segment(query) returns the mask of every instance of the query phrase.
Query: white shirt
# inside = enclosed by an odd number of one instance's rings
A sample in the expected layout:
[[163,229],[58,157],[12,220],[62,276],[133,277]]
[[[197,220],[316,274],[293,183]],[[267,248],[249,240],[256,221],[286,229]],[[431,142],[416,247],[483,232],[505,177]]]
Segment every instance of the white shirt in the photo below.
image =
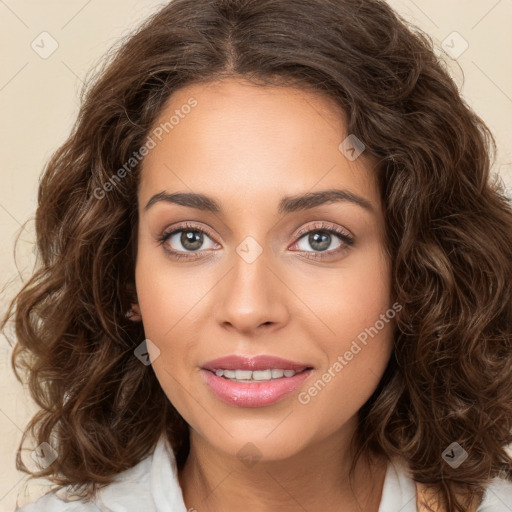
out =
[[[47,494],[36,501],[21,508],[17,508],[15,512],[185,512],[193,512],[192,508],[188,511],[184,503],[179,481],[174,454],[166,438],[162,436],[151,455],[132,468],[116,476],[115,481],[99,490],[93,503],[85,503],[78,501],[64,501],[56,495],[63,495],[63,490]],[[395,462],[388,465],[378,512],[417,512],[415,483],[411,478],[404,464]],[[486,489],[483,501],[476,512],[512,512],[512,482],[495,478]]]

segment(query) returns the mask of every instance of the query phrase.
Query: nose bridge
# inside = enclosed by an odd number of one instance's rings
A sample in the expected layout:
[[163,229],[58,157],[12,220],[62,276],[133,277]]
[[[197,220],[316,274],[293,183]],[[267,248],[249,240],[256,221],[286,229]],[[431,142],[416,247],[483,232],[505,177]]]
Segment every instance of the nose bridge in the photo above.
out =
[[264,245],[265,241],[258,241],[255,236],[248,235],[235,247],[231,256],[232,262],[232,269],[229,273],[222,288],[222,297],[219,303],[218,321],[222,324],[228,323],[240,330],[249,331],[263,324],[283,322],[286,316],[286,308],[281,281],[275,277],[270,249]]
[[269,273],[268,266],[271,262],[269,260],[269,247],[262,245],[266,243],[263,240],[261,244],[257,239],[250,235],[242,240],[236,247],[233,256],[233,260],[234,270],[233,274],[238,286],[243,288],[247,288],[252,292],[260,290],[265,286],[265,277]]

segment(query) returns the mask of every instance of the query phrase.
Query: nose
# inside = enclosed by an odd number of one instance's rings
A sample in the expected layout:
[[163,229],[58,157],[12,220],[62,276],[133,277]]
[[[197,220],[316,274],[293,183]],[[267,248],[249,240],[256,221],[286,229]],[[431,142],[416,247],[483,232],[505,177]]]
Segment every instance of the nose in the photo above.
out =
[[236,253],[233,259],[233,266],[218,287],[216,318],[217,322],[225,329],[232,329],[244,334],[253,336],[260,332],[268,332],[282,327],[288,322],[289,312],[286,301],[290,292],[284,280],[276,266],[271,264],[267,252],[263,251],[254,261],[248,260]]

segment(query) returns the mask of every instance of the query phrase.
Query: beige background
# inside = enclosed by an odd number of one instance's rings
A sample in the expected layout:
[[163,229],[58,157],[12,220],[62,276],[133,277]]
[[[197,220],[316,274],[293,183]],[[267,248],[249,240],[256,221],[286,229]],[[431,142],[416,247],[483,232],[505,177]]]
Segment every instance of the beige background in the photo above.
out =
[[[2,153],[0,199],[0,290],[0,305],[2,309],[30,272],[32,260],[33,223],[29,222],[23,231],[15,265],[13,254],[14,238],[24,222],[32,217],[36,204],[38,178],[44,164],[66,137],[77,114],[79,86],[86,73],[118,38],[164,3],[150,0],[112,0],[101,2],[97,0],[40,1],[32,0],[0,0],[0,43],[2,62],[0,70],[0,97]],[[512,0],[390,0],[391,5],[407,18],[433,36],[442,55],[443,41],[460,51],[465,40],[470,46],[455,60],[445,55],[446,61],[466,100],[486,122],[496,136],[499,152],[494,168],[512,188],[512,31]],[[0,512],[13,511],[18,498],[21,505],[27,501],[23,493],[24,474],[17,472],[14,465],[14,454],[24,427],[33,409],[27,394],[14,378],[10,365],[10,348],[3,337],[0,341],[0,384],[2,391],[0,401]],[[30,45],[45,30],[57,41],[58,49],[44,60]],[[42,492],[40,485],[31,484],[29,490],[33,498]],[[460,34],[447,38],[454,30]]]

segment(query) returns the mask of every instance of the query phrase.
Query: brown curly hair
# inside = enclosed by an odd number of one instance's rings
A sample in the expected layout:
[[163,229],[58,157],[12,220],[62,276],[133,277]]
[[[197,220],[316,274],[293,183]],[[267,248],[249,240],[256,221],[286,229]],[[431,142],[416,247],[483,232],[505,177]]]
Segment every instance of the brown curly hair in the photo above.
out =
[[[236,76],[258,83],[302,87],[332,97],[347,113],[348,133],[356,134],[379,164],[375,169],[385,210],[387,248],[392,259],[392,298],[400,303],[393,354],[379,386],[359,412],[358,456],[370,453],[405,458],[416,481],[430,485],[448,512],[465,511],[459,495],[479,498],[492,477],[511,474],[512,460],[505,448],[512,440],[512,211],[500,184],[490,178],[497,145],[488,127],[462,99],[443,62],[435,56],[432,38],[400,17],[383,0],[174,0],[144,22],[135,32],[115,46],[83,90],[79,116],[69,138],[48,161],[40,182],[36,215],[38,267],[11,303],[1,325],[3,331],[13,318],[16,340],[11,361],[18,380],[24,371],[32,395],[40,409],[27,426],[17,453],[17,468],[61,486],[70,485],[86,500],[99,488],[149,454],[162,433],[167,435],[181,468],[189,451],[188,427],[163,392],[151,367],[142,365],[132,353],[144,338],[143,326],[125,317],[135,297],[134,273],[137,241],[137,192],[139,163],[113,184],[114,171],[123,167],[143,144],[170,95],[183,86]],[[38,472],[28,470],[20,455],[29,433],[38,445],[49,440],[60,455],[53,464]],[[470,456],[456,471],[440,455],[450,443],[458,442]]]

